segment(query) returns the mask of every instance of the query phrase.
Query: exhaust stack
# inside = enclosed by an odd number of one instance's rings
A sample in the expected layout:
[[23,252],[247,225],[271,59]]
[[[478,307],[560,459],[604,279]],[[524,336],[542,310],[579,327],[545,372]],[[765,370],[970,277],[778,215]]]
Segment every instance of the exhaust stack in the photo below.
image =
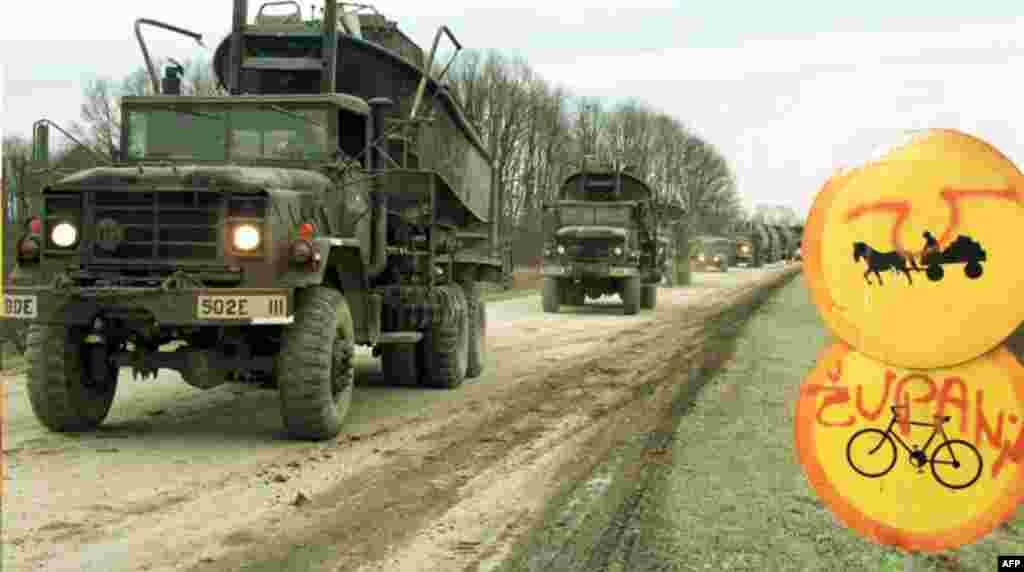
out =
[[323,41],[322,56],[324,61],[321,84],[321,93],[332,94],[336,92],[336,76],[338,32],[338,9],[337,0],[325,0],[325,6],[323,24]]
[[244,29],[247,22],[247,16],[248,0],[235,0],[234,5],[228,69],[228,90],[231,95],[241,95],[241,71],[243,52]]

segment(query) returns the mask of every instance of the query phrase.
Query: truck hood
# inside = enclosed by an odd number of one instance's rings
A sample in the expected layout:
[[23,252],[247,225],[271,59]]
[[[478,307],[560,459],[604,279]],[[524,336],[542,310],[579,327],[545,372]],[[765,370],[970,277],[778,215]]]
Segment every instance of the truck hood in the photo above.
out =
[[594,226],[566,226],[561,228],[556,232],[556,236],[560,238],[578,239],[583,238],[620,238],[625,239],[628,234],[627,230],[623,228],[606,226]]
[[175,167],[165,166],[143,166],[141,172],[138,166],[124,167],[96,167],[67,176],[53,184],[50,188],[64,190],[78,190],[84,187],[105,188],[141,185],[212,188],[254,191],[281,189],[297,191],[325,191],[332,185],[329,178],[315,171],[288,168],[227,166],[184,165]]

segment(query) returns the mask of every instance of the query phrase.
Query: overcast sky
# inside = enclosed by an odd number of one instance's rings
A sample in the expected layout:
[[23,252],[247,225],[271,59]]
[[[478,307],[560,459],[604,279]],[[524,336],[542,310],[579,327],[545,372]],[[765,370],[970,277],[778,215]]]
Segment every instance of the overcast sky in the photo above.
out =
[[[375,5],[426,49],[438,25],[448,24],[465,47],[493,49],[524,57],[539,74],[576,94],[614,99],[635,97],[682,120],[723,151],[733,167],[747,206],[781,202],[804,214],[822,183],[836,167],[856,164],[867,158],[875,147],[894,140],[904,128],[955,127],[993,143],[1020,166],[1024,160],[1024,6],[1018,1],[941,3],[917,1],[799,2],[620,0],[519,2],[383,0]],[[136,0],[132,2],[93,0],[34,3],[6,1],[0,12],[0,60],[6,69],[3,93],[3,132],[29,134],[32,121],[43,116],[65,125],[78,118],[82,84],[94,76],[122,77],[143,64],[131,27],[136,17],[154,18],[202,33],[211,51],[203,51],[189,39],[151,28],[146,30],[151,54],[180,58],[208,56],[230,29],[231,8],[229,0]],[[250,16],[261,2],[252,1]]]

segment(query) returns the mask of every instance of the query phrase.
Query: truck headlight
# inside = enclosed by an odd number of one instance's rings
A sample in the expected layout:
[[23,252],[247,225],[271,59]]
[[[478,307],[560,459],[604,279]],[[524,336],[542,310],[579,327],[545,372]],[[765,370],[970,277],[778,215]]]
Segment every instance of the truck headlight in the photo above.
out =
[[241,251],[253,251],[259,247],[261,241],[260,230],[255,225],[247,224],[243,224],[235,227],[233,234],[233,243],[235,248]]
[[56,225],[51,232],[51,240],[57,247],[66,248],[73,246],[77,241],[77,230],[75,226],[68,222],[61,222]]
[[565,247],[562,245],[558,245],[556,251],[557,249],[558,254],[564,254],[565,252]]
[[705,260],[705,255],[702,253],[698,255],[698,259],[700,262],[704,262]]
[[614,255],[617,256],[622,256],[624,250],[620,247],[615,247],[613,250]]

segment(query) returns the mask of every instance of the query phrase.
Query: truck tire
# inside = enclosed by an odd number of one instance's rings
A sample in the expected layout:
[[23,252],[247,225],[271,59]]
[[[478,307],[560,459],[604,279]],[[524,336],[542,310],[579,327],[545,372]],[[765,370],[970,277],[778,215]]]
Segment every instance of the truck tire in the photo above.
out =
[[623,278],[620,295],[623,303],[624,315],[636,315],[639,311],[642,288],[640,277],[636,276]]
[[644,309],[654,309],[656,306],[658,289],[656,284],[646,284],[642,286],[641,295],[640,307]]
[[419,344],[420,380],[421,384],[429,387],[451,389],[459,387],[465,379],[468,366],[468,327],[466,298],[461,287],[453,285],[435,287],[432,301],[433,311],[433,320]]
[[482,293],[479,283],[475,281],[466,281],[462,283],[467,306],[468,332],[468,348],[466,378],[478,378],[484,370],[486,359],[486,303],[482,298]]
[[116,392],[118,367],[109,365],[106,369],[108,375],[105,379],[94,380],[90,374],[89,364],[83,351],[85,332],[78,328],[33,324],[28,327],[26,355],[27,366],[27,381],[30,404],[37,419],[46,427],[54,432],[85,431],[94,429],[100,425],[108,414]]
[[4,335],[9,342],[13,345],[18,354],[25,354],[27,347],[27,332],[28,326],[24,321],[20,320],[9,319],[4,321]]
[[285,327],[275,369],[283,422],[288,433],[297,439],[323,440],[335,437],[339,433],[351,401],[354,383],[353,355],[354,351],[354,328],[348,304],[343,294],[337,290],[323,286],[314,286],[297,290],[295,294],[295,322]]
[[546,313],[558,313],[561,299],[560,285],[557,278],[543,277],[542,294],[542,299],[543,311]]

